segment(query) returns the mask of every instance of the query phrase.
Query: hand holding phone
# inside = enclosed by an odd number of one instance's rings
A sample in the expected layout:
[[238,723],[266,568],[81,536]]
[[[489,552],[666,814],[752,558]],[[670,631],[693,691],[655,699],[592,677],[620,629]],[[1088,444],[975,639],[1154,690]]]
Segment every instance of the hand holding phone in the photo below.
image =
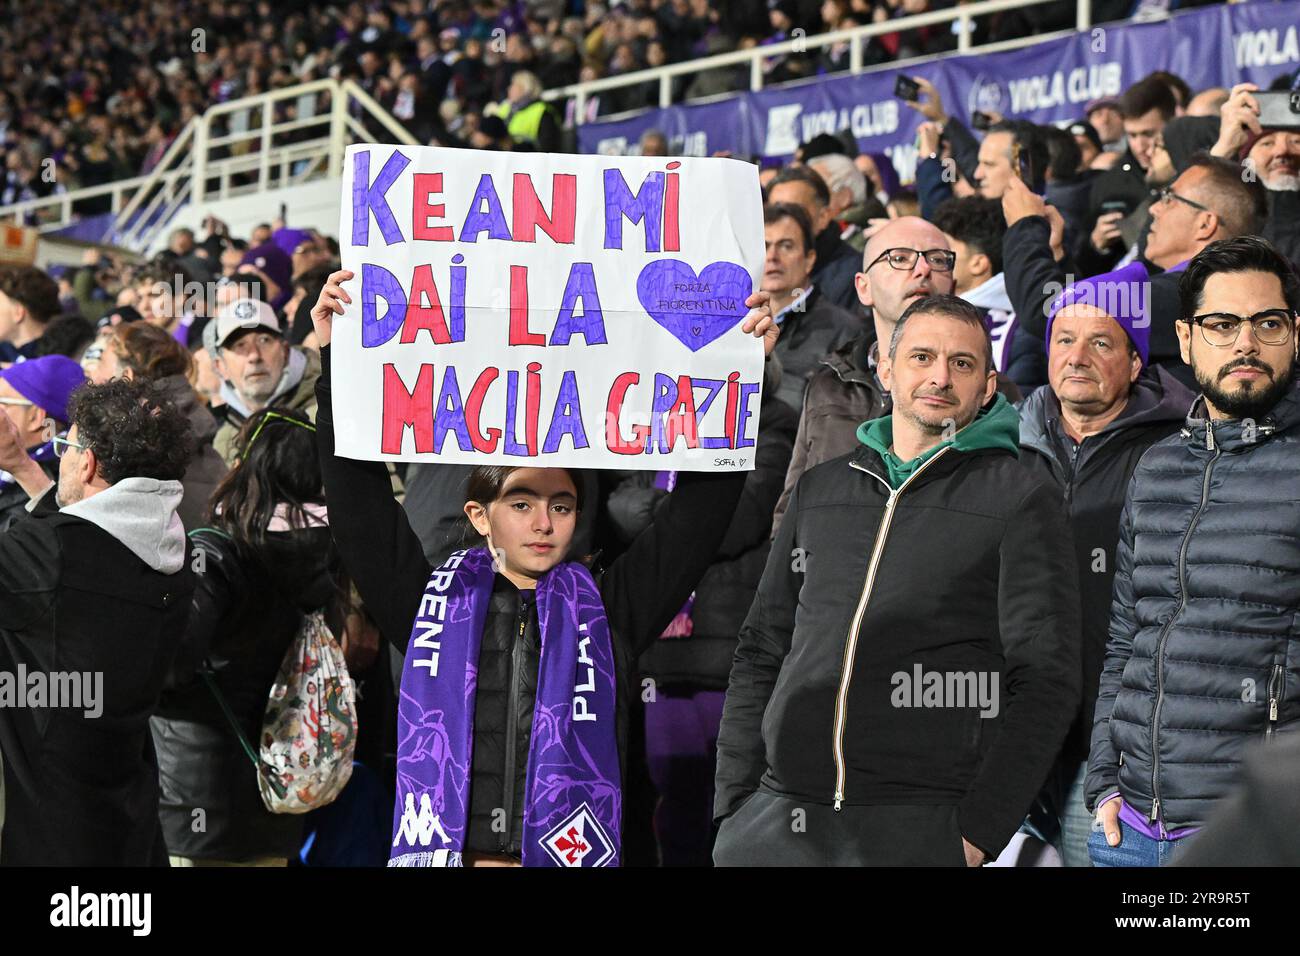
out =
[[914,79],[903,74],[899,74],[896,78],[894,90],[894,95],[898,98],[913,104],[919,100],[920,86]]

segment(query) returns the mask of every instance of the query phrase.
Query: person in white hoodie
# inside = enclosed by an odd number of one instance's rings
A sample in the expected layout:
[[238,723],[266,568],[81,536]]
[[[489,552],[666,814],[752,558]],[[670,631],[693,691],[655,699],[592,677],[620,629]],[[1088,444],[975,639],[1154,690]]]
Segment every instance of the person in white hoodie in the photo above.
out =
[[1007,291],[1002,265],[1003,234],[1007,230],[1000,201],[974,196],[947,200],[936,209],[932,221],[947,237],[957,257],[953,271],[956,295],[982,311],[993,344],[995,364],[998,371],[1015,382],[1025,397],[1047,382],[1047,358],[1041,338],[1025,334],[1021,329]]
[[158,813],[158,776],[149,725],[169,665],[186,624],[194,581],[178,507],[183,494],[180,479],[192,454],[193,441],[186,417],[149,383],[121,380],[78,388],[68,404],[68,436],[51,438],[60,457],[57,487],[25,452],[12,422],[0,415],[0,467],[12,474],[30,496],[29,513],[0,536],[0,752],[4,763],[5,817],[0,823],[0,865],[124,866],[168,864]]

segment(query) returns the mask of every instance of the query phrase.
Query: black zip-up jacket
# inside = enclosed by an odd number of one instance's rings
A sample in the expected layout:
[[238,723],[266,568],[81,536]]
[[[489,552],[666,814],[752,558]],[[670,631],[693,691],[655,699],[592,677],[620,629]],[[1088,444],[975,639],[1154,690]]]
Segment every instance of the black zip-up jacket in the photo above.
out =
[[[1015,833],[1051,766],[1078,704],[1078,614],[1074,550],[1058,494],[1006,449],[943,450],[927,461],[895,495],[888,486],[884,463],[876,452],[863,445],[856,452],[819,465],[799,479],[739,640],[718,741],[715,818],[725,817],[758,788],[800,801],[833,805],[838,782],[834,742],[838,704],[843,704],[844,804],[955,804],[962,835],[992,858]],[[895,707],[895,674],[914,675],[914,665],[928,671],[999,675],[998,715],[981,718],[979,707]],[[841,685],[852,641],[852,671]]]
[[1129,805],[1167,829],[1201,825],[1240,780],[1241,764],[1255,744],[1267,743],[1278,731],[1300,731],[1300,469],[1300,385],[1295,385],[1260,421],[1208,421],[1202,398],[1193,406],[1183,430],[1150,447],[1134,473],[1122,517],[1108,645],[1099,687],[1086,788],[1088,807],[1118,790]]
[[[621,763],[625,769],[629,697],[636,692],[635,658],[664,630],[709,567],[725,535],[745,483],[745,472],[721,475],[682,473],[670,501],[647,530],[597,578],[611,631],[617,681],[616,722]],[[539,629],[533,592],[519,591],[498,575],[483,635],[477,683],[466,851],[522,856],[524,788],[540,651]],[[384,636],[404,655],[419,603],[433,568],[394,497],[385,465],[336,456],[330,387],[330,348],[321,349],[322,373],[317,382],[317,432],[332,532],[345,567]],[[501,828],[502,810],[510,826]]]
[[1160,368],[1144,370],[1132,387],[1126,409],[1100,432],[1084,438],[1077,446],[1062,429],[1060,403],[1050,388],[1040,388],[1021,405],[1021,444],[1027,465],[1058,489],[1071,525],[1076,553],[1082,620],[1082,700],[1063,750],[1063,758],[1076,764],[1087,759],[1099,679],[1107,643],[1119,521],[1130,479],[1142,455],[1152,444],[1180,430],[1195,396]]

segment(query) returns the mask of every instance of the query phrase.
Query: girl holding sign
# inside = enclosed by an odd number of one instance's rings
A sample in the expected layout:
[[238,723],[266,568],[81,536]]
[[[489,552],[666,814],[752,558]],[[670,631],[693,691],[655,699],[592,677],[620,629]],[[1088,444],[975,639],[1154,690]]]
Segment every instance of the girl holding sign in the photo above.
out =
[[[432,569],[392,492],[385,465],[335,456],[329,346],[333,317],[352,301],[342,285],[354,274],[345,270],[332,274],[311,313],[322,351],[317,431],[332,531],[345,565],[387,639],[405,655],[399,699],[397,793],[390,866],[522,865],[575,867],[619,865],[628,696],[637,692],[635,662],[675,615],[703,575],[724,538],[745,482],[745,474],[684,474],[653,522],[598,578],[568,555],[578,512],[584,507],[574,475],[562,468],[479,466],[471,475],[464,512],[483,544],[455,553],[440,567]],[[769,355],[778,333],[765,292],[752,294],[742,329],[762,339]]]

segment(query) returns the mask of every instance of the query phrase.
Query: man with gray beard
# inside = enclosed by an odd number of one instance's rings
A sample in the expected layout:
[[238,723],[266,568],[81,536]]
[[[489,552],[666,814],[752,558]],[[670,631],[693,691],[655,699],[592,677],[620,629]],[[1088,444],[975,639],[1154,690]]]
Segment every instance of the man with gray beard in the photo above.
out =
[[1300,264],[1300,126],[1280,127],[1263,127],[1260,122],[1260,104],[1255,94],[1259,90],[1253,83],[1235,85],[1220,112],[1220,132],[1218,140],[1211,151],[1214,155],[1241,161],[1246,175],[1258,180],[1267,189],[1268,215],[1261,235],[1294,264]]

